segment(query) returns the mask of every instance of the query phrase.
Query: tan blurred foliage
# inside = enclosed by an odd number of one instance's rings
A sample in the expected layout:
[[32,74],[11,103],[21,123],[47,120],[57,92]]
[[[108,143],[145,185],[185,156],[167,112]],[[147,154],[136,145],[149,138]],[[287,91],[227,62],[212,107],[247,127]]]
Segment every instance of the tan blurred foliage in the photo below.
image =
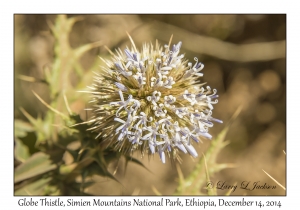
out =
[[[213,88],[218,89],[219,103],[215,106],[214,117],[223,120],[224,124],[216,124],[212,131],[213,136],[217,135],[237,109],[242,105],[242,111],[230,128],[227,138],[231,142],[219,157],[219,161],[236,163],[238,167],[234,169],[227,169],[210,178],[216,182],[222,180],[232,184],[247,181],[265,183],[272,185],[276,185],[262,170],[266,171],[285,187],[286,185],[286,158],[282,150],[286,151],[286,62],[285,55],[286,15],[83,15],[83,20],[76,23],[70,37],[70,46],[76,47],[86,43],[102,40],[105,45],[112,50],[118,47],[123,48],[130,45],[126,30],[133,37],[139,49],[144,42],[155,42],[156,38],[162,44],[166,44],[173,33],[173,42],[183,41],[181,52],[185,52],[185,57],[191,61],[196,57],[205,64],[203,81]],[[20,106],[24,107],[32,116],[42,115],[46,108],[32,95],[32,89],[46,100],[50,97],[47,88],[44,84],[26,82],[17,79],[16,75],[25,75],[43,79],[43,68],[50,65],[53,58],[53,49],[54,41],[46,21],[54,22],[55,15],[15,15],[15,114],[15,118],[25,119],[19,111]],[[164,165],[160,161],[158,157],[151,158],[143,157],[142,161],[152,173],[137,165],[129,164],[126,172],[122,161],[110,166],[112,172],[116,170],[116,176],[122,185],[112,180],[94,177],[99,183],[96,187],[89,189],[90,193],[101,195],[129,195],[133,194],[146,195],[153,195],[152,185],[165,195],[172,194],[176,187],[177,172],[175,167],[168,163]],[[98,57],[108,57],[109,53],[103,46],[89,51],[81,61],[88,77],[85,85],[89,85],[92,80],[90,69],[96,70],[102,63]],[[285,191],[278,187],[274,190],[259,190],[247,191],[239,189],[232,195],[285,195]],[[181,166],[184,175],[189,174],[200,157],[194,160],[187,155],[182,155],[183,162]],[[80,99],[71,105],[72,109],[86,117],[83,110],[87,104],[86,99]],[[210,142],[206,140],[196,149],[200,154],[209,147]],[[219,190],[221,195],[226,192]]]

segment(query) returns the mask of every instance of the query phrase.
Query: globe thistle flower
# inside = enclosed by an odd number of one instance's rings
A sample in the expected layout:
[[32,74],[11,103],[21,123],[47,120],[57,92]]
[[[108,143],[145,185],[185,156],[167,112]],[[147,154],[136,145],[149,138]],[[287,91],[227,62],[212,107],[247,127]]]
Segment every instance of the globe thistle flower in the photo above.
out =
[[97,138],[101,138],[103,142],[125,153],[140,150],[143,156],[147,151],[150,154],[158,153],[162,162],[165,163],[167,155],[173,159],[179,159],[178,150],[189,154],[194,157],[198,156],[192,142],[198,143],[204,138],[210,139],[213,137],[208,133],[208,129],[213,126],[213,122],[217,122],[222,123],[222,121],[212,117],[213,105],[217,103],[217,91],[200,83],[199,78],[203,76],[202,70],[205,66],[195,58],[195,63],[193,64],[184,59],[184,55],[180,53],[182,42],[170,46],[171,40],[169,44],[162,47],[157,42],[155,47],[151,44],[144,44],[142,50],[138,51],[130,36],[129,35],[132,45],[132,49],[126,48],[123,52],[119,49],[114,53],[110,52],[112,56],[111,60],[102,59],[106,65],[103,69],[101,73],[95,75],[94,80],[94,84],[90,87],[93,99],[91,101],[95,104],[93,109],[94,115],[92,119],[87,122],[93,122],[93,126],[89,129],[98,132]]

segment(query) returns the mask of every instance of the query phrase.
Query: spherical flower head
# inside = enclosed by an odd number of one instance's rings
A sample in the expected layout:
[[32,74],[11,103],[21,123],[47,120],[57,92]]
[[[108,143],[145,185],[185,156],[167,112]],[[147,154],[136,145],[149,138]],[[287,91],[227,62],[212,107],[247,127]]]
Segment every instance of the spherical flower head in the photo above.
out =
[[136,150],[140,150],[143,156],[147,151],[149,155],[157,153],[164,164],[167,156],[175,160],[179,159],[178,150],[187,153],[194,157],[199,156],[193,146],[193,142],[200,143],[202,138],[212,139],[212,136],[208,133],[208,129],[213,126],[213,121],[221,123],[223,122],[212,117],[213,105],[217,103],[217,99],[216,90],[204,85],[200,83],[199,77],[203,76],[202,70],[205,66],[195,58],[195,63],[193,64],[184,59],[184,55],[180,54],[181,42],[172,46],[168,45],[161,47],[157,42],[155,47],[151,44],[144,44],[141,51],[137,50],[132,40],[132,49],[127,48],[122,52],[119,48],[112,56],[111,60],[106,60],[102,59],[106,65],[100,74],[95,74],[93,87],[90,87],[93,97],[92,102],[95,104],[93,110],[94,114],[93,119],[88,122],[93,122],[92,130],[99,133],[97,137],[116,149],[125,153],[132,152]]

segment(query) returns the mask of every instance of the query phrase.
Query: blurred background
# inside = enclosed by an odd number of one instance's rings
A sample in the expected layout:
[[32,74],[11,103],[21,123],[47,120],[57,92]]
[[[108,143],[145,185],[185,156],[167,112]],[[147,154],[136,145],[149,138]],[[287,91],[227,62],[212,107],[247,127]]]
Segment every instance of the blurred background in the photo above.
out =
[[[109,54],[104,45],[113,50],[119,47],[123,49],[130,44],[126,31],[131,35],[138,49],[146,42],[155,43],[156,38],[161,44],[167,44],[173,33],[173,43],[183,42],[181,50],[189,61],[194,62],[194,56],[205,65],[202,81],[211,87],[218,89],[219,103],[214,106],[214,117],[223,120],[224,124],[217,124],[209,131],[214,137],[222,130],[236,110],[241,107],[242,111],[230,126],[226,139],[231,142],[218,157],[218,162],[234,163],[237,167],[221,171],[211,178],[212,182],[225,181],[228,185],[238,184],[244,181],[257,182],[261,184],[276,185],[276,189],[265,189],[249,191],[238,189],[231,195],[283,195],[287,193],[265,174],[262,169],[266,171],[280,183],[286,187],[286,120],[286,15],[260,15],[80,15],[81,20],[75,23],[69,38],[71,47],[75,48],[88,43],[102,41],[103,45],[87,52],[80,60],[86,75],[85,83],[77,86],[79,91],[92,83],[92,71],[98,71],[103,64],[98,57],[108,58]],[[15,28],[14,57],[15,76],[14,85],[14,118],[27,121],[19,108],[22,107],[34,117],[43,116],[47,108],[32,94],[31,89],[39,94],[45,101],[49,100],[49,91],[45,84],[27,82],[19,79],[18,75],[26,75],[40,79],[44,78],[44,69],[52,64],[54,53],[54,39],[48,25],[55,22],[56,15],[14,15]],[[126,171],[122,161],[110,165],[110,169],[113,173],[117,169],[115,176],[122,184],[107,178],[94,177],[98,184],[89,189],[88,192],[97,195],[154,195],[153,186],[164,195],[172,195],[177,187],[177,169],[168,162],[163,165],[157,156],[140,158],[140,154],[135,154],[151,172],[135,164],[129,164]],[[70,105],[73,111],[80,114],[84,120],[89,116],[84,110],[88,105],[88,97],[82,96]],[[184,176],[188,175],[201,157],[193,159],[187,155],[181,154],[183,160],[180,166]],[[199,154],[206,151],[211,142],[207,140],[196,146]],[[77,78],[70,77],[71,83],[76,84]],[[226,191],[218,190],[218,194],[223,195]],[[70,17],[79,15],[67,15]]]

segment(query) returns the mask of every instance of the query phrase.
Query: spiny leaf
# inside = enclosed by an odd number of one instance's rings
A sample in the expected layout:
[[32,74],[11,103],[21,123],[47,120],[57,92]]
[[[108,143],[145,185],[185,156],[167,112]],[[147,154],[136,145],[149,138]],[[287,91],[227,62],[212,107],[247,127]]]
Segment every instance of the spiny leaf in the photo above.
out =
[[15,155],[16,159],[22,162],[25,162],[30,156],[29,150],[27,146],[23,144],[23,143],[20,139],[16,138],[15,139],[16,144],[15,149]]
[[33,91],[32,91],[33,93],[41,102],[42,103],[49,109],[51,110],[65,119],[68,119],[68,117],[64,114],[55,109],[48,104],[37,94]]
[[76,164],[74,169],[68,174],[67,175],[64,179],[66,182],[66,183],[70,183],[74,181],[75,180],[77,176],[81,175],[81,172],[85,170],[87,170],[88,166],[92,164],[94,161],[95,160],[91,157],[87,157],[83,159],[77,163]]
[[16,137],[20,137],[21,138],[26,136],[28,132],[32,132],[34,131],[34,127],[30,124],[31,123],[25,122],[21,120],[16,119],[14,122],[14,133]]
[[72,115],[72,112],[69,106],[69,104],[67,98],[65,94],[65,92],[63,92],[63,96],[65,103],[65,105],[68,111],[69,115]]
[[44,189],[46,185],[50,182],[51,178],[42,178],[44,179],[39,179],[33,182],[28,184],[21,188],[17,190],[16,190],[14,194],[17,196],[24,196],[29,195],[27,196],[38,195],[44,195]]
[[48,85],[48,82],[46,80],[40,79],[39,79],[32,77],[24,75],[17,75],[18,79],[28,82],[37,82],[37,83],[39,82],[44,83]]
[[176,167],[178,175],[179,180],[178,181],[178,186],[176,192],[177,190],[176,194],[177,193],[181,194],[179,193],[183,192],[184,184],[185,180],[181,169],[178,163],[176,163]]
[[[206,179],[207,183],[210,183],[211,182],[209,174],[207,167],[206,159],[204,154],[203,153],[204,164],[205,162],[204,166],[205,164],[205,169]],[[208,195],[217,195],[216,190],[213,186],[212,188],[207,188],[208,192]]]
[[98,42],[87,44],[77,48],[77,49],[74,50],[74,54],[76,59],[78,59],[86,52],[96,47],[98,47],[102,45],[102,41],[98,41]]
[[30,121],[36,128],[38,124],[38,120],[33,117],[21,107],[19,108],[20,110],[29,121]]
[[115,160],[119,160],[121,158],[122,154],[121,152],[116,151],[109,149],[107,149],[103,151],[104,155],[105,162],[108,164],[113,161]]
[[50,171],[55,169],[56,167],[57,166],[51,163],[49,155],[46,154],[42,152],[38,152],[33,155],[23,163],[16,168],[15,171],[14,182],[16,183],[36,176]]
[[74,170],[77,166],[77,163],[73,163],[69,165],[61,165],[59,168],[59,173],[63,175],[69,174],[74,171]]
[[50,181],[49,185],[46,185],[44,188],[44,195],[49,195],[56,196],[61,194],[61,191],[60,191],[58,186],[57,185],[53,185]]
[[[211,170],[215,172],[215,173],[219,171],[217,167],[218,165],[216,162],[216,158],[222,149],[224,147],[228,144],[223,142],[224,141],[226,134],[228,130],[228,126],[221,131],[221,132],[217,137],[217,138],[213,140],[211,145],[207,152],[205,154],[207,161],[208,159],[207,164]],[[204,184],[205,180],[206,179],[203,179],[202,175],[205,171],[205,164],[204,159],[201,159],[199,163],[196,166],[196,168],[187,179],[187,181],[193,183],[192,186],[196,189],[200,189],[200,187]],[[212,175],[211,172],[210,175]]]
[[47,132],[45,130],[47,121],[43,121],[39,116],[37,119],[34,118],[21,107],[20,108],[21,111],[33,126],[37,137],[37,142],[41,142],[46,140],[46,138]]
[[75,124],[70,125],[70,127],[72,127],[77,130],[81,132],[79,133],[87,133],[86,131],[89,127],[80,117],[79,115],[73,114],[74,115],[70,115],[70,119],[75,122],[73,123]]
[[99,167],[102,171],[103,176],[106,176],[116,181],[121,184],[108,170],[107,168],[107,164],[105,160],[104,155],[100,152],[98,152],[94,157],[95,162],[97,163]]
[[286,188],[282,185],[274,178],[265,171],[262,169],[265,174],[266,174],[276,183],[283,189],[286,190]]
[[[81,16],[79,16],[71,18],[67,18],[67,16],[65,15],[58,15],[57,17],[54,25],[50,23],[50,27],[56,38],[62,37],[61,34],[70,33],[73,26],[76,22],[81,20],[84,18]],[[66,40],[68,44],[68,37],[63,37],[65,42]]]
[[151,187],[153,192],[158,196],[162,196],[162,194],[152,185]]
[[141,162],[137,159],[127,155],[124,156],[126,160],[125,164],[125,168],[127,168],[127,166],[128,162],[132,162],[137,164],[141,166],[151,173],[154,173],[152,172]]
[[99,164],[97,161],[92,162],[89,166],[84,169],[87,171],[88,171],[88,175],[90,176],[95,175],[106,177],[108,177],[114,180],[120,184],[122,183],[118,181],[107,169],[107,168],[100,165]]

